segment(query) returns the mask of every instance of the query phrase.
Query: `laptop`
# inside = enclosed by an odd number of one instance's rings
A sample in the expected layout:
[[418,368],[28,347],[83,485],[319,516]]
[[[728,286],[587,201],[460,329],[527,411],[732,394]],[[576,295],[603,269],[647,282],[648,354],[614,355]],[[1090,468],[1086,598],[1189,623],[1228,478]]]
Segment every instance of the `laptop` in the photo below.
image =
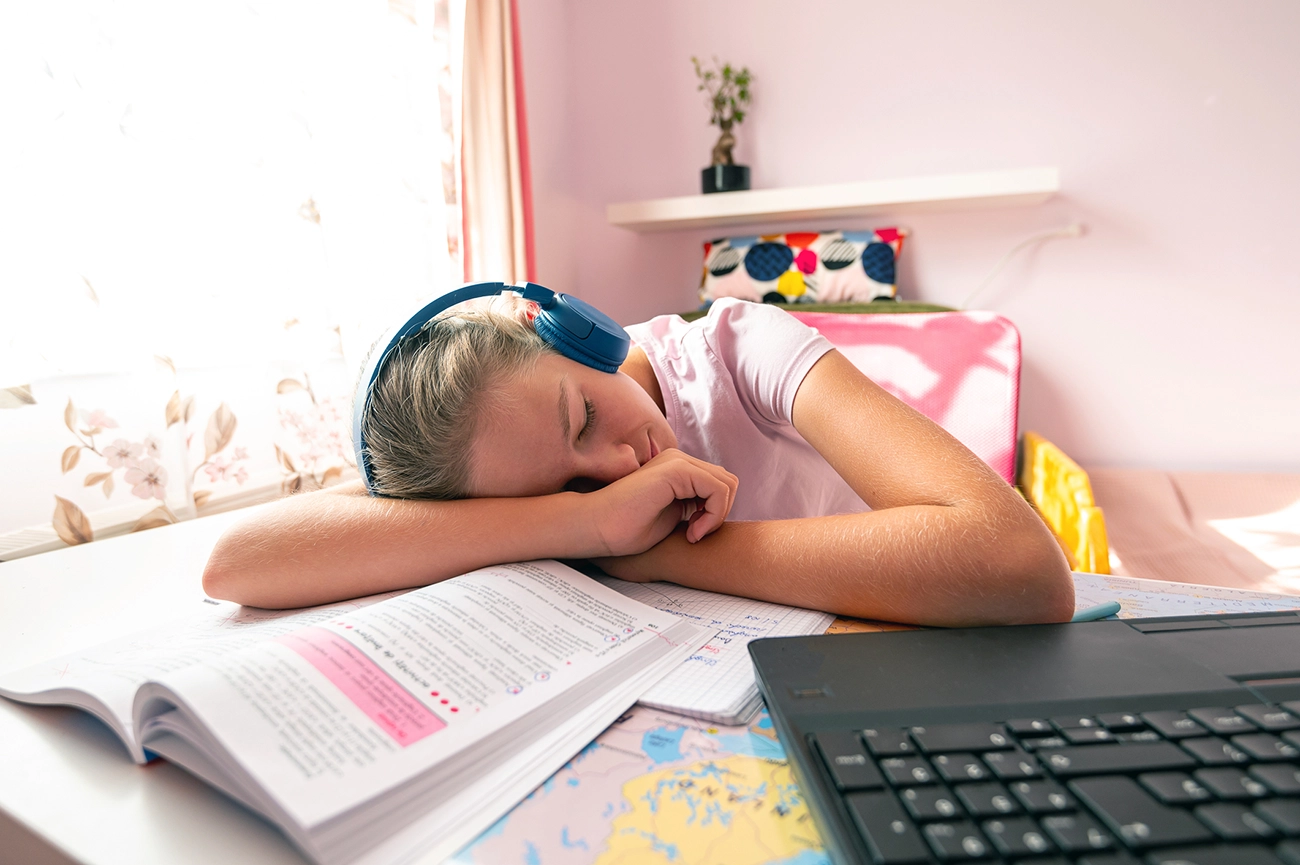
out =
[[969,861],[1095,865],[1143,862],[1191,865],[1300,865],[1300,613],[1292,612],[1098,621],[1086,623],[850,634],[757,640],[749,645],[762,694],[833,863],[887,865]]

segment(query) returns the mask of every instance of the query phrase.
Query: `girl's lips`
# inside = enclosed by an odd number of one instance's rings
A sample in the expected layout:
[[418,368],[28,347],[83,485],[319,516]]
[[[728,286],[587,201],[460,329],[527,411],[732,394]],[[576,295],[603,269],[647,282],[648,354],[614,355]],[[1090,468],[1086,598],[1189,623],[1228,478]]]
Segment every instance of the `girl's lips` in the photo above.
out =
[[649,459],[647,461],[654,459],[659,453],[659,449],[655,443],[652,436],[648,436],[650,451]]

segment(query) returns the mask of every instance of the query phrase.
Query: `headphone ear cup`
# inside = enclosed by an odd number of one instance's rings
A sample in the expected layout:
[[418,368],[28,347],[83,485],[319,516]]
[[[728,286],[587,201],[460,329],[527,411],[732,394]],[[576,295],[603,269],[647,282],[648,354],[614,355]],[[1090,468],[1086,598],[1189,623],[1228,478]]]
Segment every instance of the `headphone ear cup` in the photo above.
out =
[[600,357],[590,352],[563,327],[556,324],[546,310],[542,309],[533,319],[533,324],[539,336],[561,354],[566,357],[590,367],[608,373],[614,373],[618,371],[620,363],[611,363],[609,359]]

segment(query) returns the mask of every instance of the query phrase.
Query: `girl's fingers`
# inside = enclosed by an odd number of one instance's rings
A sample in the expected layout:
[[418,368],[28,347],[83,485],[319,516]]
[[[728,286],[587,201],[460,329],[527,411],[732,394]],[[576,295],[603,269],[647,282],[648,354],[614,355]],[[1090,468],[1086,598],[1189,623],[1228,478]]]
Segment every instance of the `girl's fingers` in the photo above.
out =
[[[695,495],[709,503],[708,510],[719,515],[718,526],[724,520],[733,505],[738,487],[738,477],[722,467],[694,457],[676,449],[667,449],[656,457],[654,461],[679,462],[687,468],[690,484],[694,488],[696,483],[704,479],[712,479],[726,489],[710,486],[706,480]],[[679,489],[674,488],[679,499],[684,497]],[[715,524],[709,531],[717,527]]]
[[734,489],[727,480],[697,466],[692,466],[681,480],[685,482],[683,486],[674,488],[674,495],[680,500],[690,500],[694,502],[694,512],[690,514],[687,538],[693,542],[712,532],[722,524],[730,510],[734,499]]
[[620,555],[642,552],[660,541],[682,522],[687,522],[687,539],[693,544],[722,526],[734,503],[739,479],[719,466],[693,458],[675,449],[669,449],[635,472],[602,489],[598,494],[602,500],[597,521],[602,540],[611,554]]
[[689,519],[686,535],[688,541],[692,543],[697,542],[721,526],[722,520],[704,510],[699,510]]

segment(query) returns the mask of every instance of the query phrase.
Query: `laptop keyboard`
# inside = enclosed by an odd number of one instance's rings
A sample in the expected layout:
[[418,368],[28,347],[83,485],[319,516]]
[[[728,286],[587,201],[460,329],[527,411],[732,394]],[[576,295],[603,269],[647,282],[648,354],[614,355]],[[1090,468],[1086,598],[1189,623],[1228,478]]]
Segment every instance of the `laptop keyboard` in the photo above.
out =
[[993,861],[1111,865],[1142,862],[1151,865],[1300,865],[1300,703],[1295,703],[1009,720],[1003,722],[844,730],[810,734],[811,742],[837,788],[874,862],[883,865],[940,862]]

